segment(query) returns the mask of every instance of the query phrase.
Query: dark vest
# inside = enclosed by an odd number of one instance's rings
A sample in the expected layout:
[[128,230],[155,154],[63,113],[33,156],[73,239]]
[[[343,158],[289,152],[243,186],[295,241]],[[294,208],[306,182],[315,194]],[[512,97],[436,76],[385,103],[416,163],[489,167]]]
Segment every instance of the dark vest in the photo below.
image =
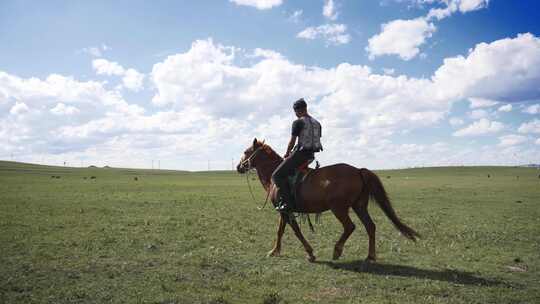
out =
[[322,145],[320,140],[321,136],[321,129],[322,129],[321,125],[317,120],[310,116],[305,116],[301,118],[304,123],[304,125],[299,135],[298,140],[298,150],[310,150],[314,152],[318,152],[322,150]]

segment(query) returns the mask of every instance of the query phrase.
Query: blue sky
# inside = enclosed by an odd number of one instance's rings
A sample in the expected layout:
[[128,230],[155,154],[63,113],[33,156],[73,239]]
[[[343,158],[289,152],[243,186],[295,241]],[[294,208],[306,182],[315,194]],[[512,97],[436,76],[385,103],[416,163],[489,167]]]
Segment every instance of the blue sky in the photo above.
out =
[[159,160],[162,168],[198,170],[210,169],[229,169],[255,136],[264,139],[280,153],[284,152],[294,114],[290,109],[292,102],[301,96],[308,99],[311,112],[323,123],[325,151],[318,156],[324,164],[347,162],[370,168],[398,168],[407,166],[540,163],[540,5],[537,1],[469,0],[292,1],[280,0],[152,1],[7,1],[0,2],[0,136],[6,144],[0,147],[0,159],[56,164],[150,167],[153,160]]

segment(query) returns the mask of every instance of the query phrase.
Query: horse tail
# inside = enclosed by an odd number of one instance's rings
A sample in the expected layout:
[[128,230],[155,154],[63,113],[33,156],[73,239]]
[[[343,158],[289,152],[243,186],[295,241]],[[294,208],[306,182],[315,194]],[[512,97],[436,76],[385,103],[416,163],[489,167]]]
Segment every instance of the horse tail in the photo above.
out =
[[385,214],[391,221],[394,225],[404,236],[413,241],[414,241],[421,236],[414,230],[402,222],[400,220],[396,214],[392,206],[389,198],[379,177],[373,172],[363,167],[360,171],[363,181],[365,187],[363,191],[367,191],[370,197],[370,198],[374,199]]

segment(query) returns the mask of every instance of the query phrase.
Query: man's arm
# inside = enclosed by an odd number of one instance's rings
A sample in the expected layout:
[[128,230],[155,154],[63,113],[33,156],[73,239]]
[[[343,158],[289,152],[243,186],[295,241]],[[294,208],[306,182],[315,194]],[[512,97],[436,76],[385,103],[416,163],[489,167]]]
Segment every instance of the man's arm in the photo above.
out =
[[288,144],[287,150],[285,155],[284,158],[287,158],[290,154],[295,145],[297,137],[297,136],[292,135]]

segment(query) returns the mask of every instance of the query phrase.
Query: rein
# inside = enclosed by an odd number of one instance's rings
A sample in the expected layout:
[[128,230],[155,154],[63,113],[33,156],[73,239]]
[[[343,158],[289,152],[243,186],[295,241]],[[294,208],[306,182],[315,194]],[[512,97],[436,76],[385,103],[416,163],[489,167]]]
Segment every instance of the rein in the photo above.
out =
[[[253,169],[251,165],[251,160],[260,152],[262,148],[263,149],[264,145],[262,145],[254,151],[248,158],[240,163],[240,166],[243,166],[246,162],[248,165],[248,170],[246,176],[246,180],[254,203],[257,204],[257,202],[252,189],[251,185],[249,181],[249,174]],[[269,196],[271,189],[271,185],[268,191],[267,189],[267,193],[266,198],[264,203],[261,207],[257,207],[258,210],[263,210],[265,207],[268,201]]]
[[[257,204],[257,202],[252,190],[252,188],[249,181],[249,173],[252,171],[250,170],[249,170],[247,175],[246,173],[246,179],[250,193],[252,197],[254,203]],[[270,192],[270,188],[267,192],[266,198],[263,205],[261,207],[257,207],[258,210],[263,210],[267,204]]]

